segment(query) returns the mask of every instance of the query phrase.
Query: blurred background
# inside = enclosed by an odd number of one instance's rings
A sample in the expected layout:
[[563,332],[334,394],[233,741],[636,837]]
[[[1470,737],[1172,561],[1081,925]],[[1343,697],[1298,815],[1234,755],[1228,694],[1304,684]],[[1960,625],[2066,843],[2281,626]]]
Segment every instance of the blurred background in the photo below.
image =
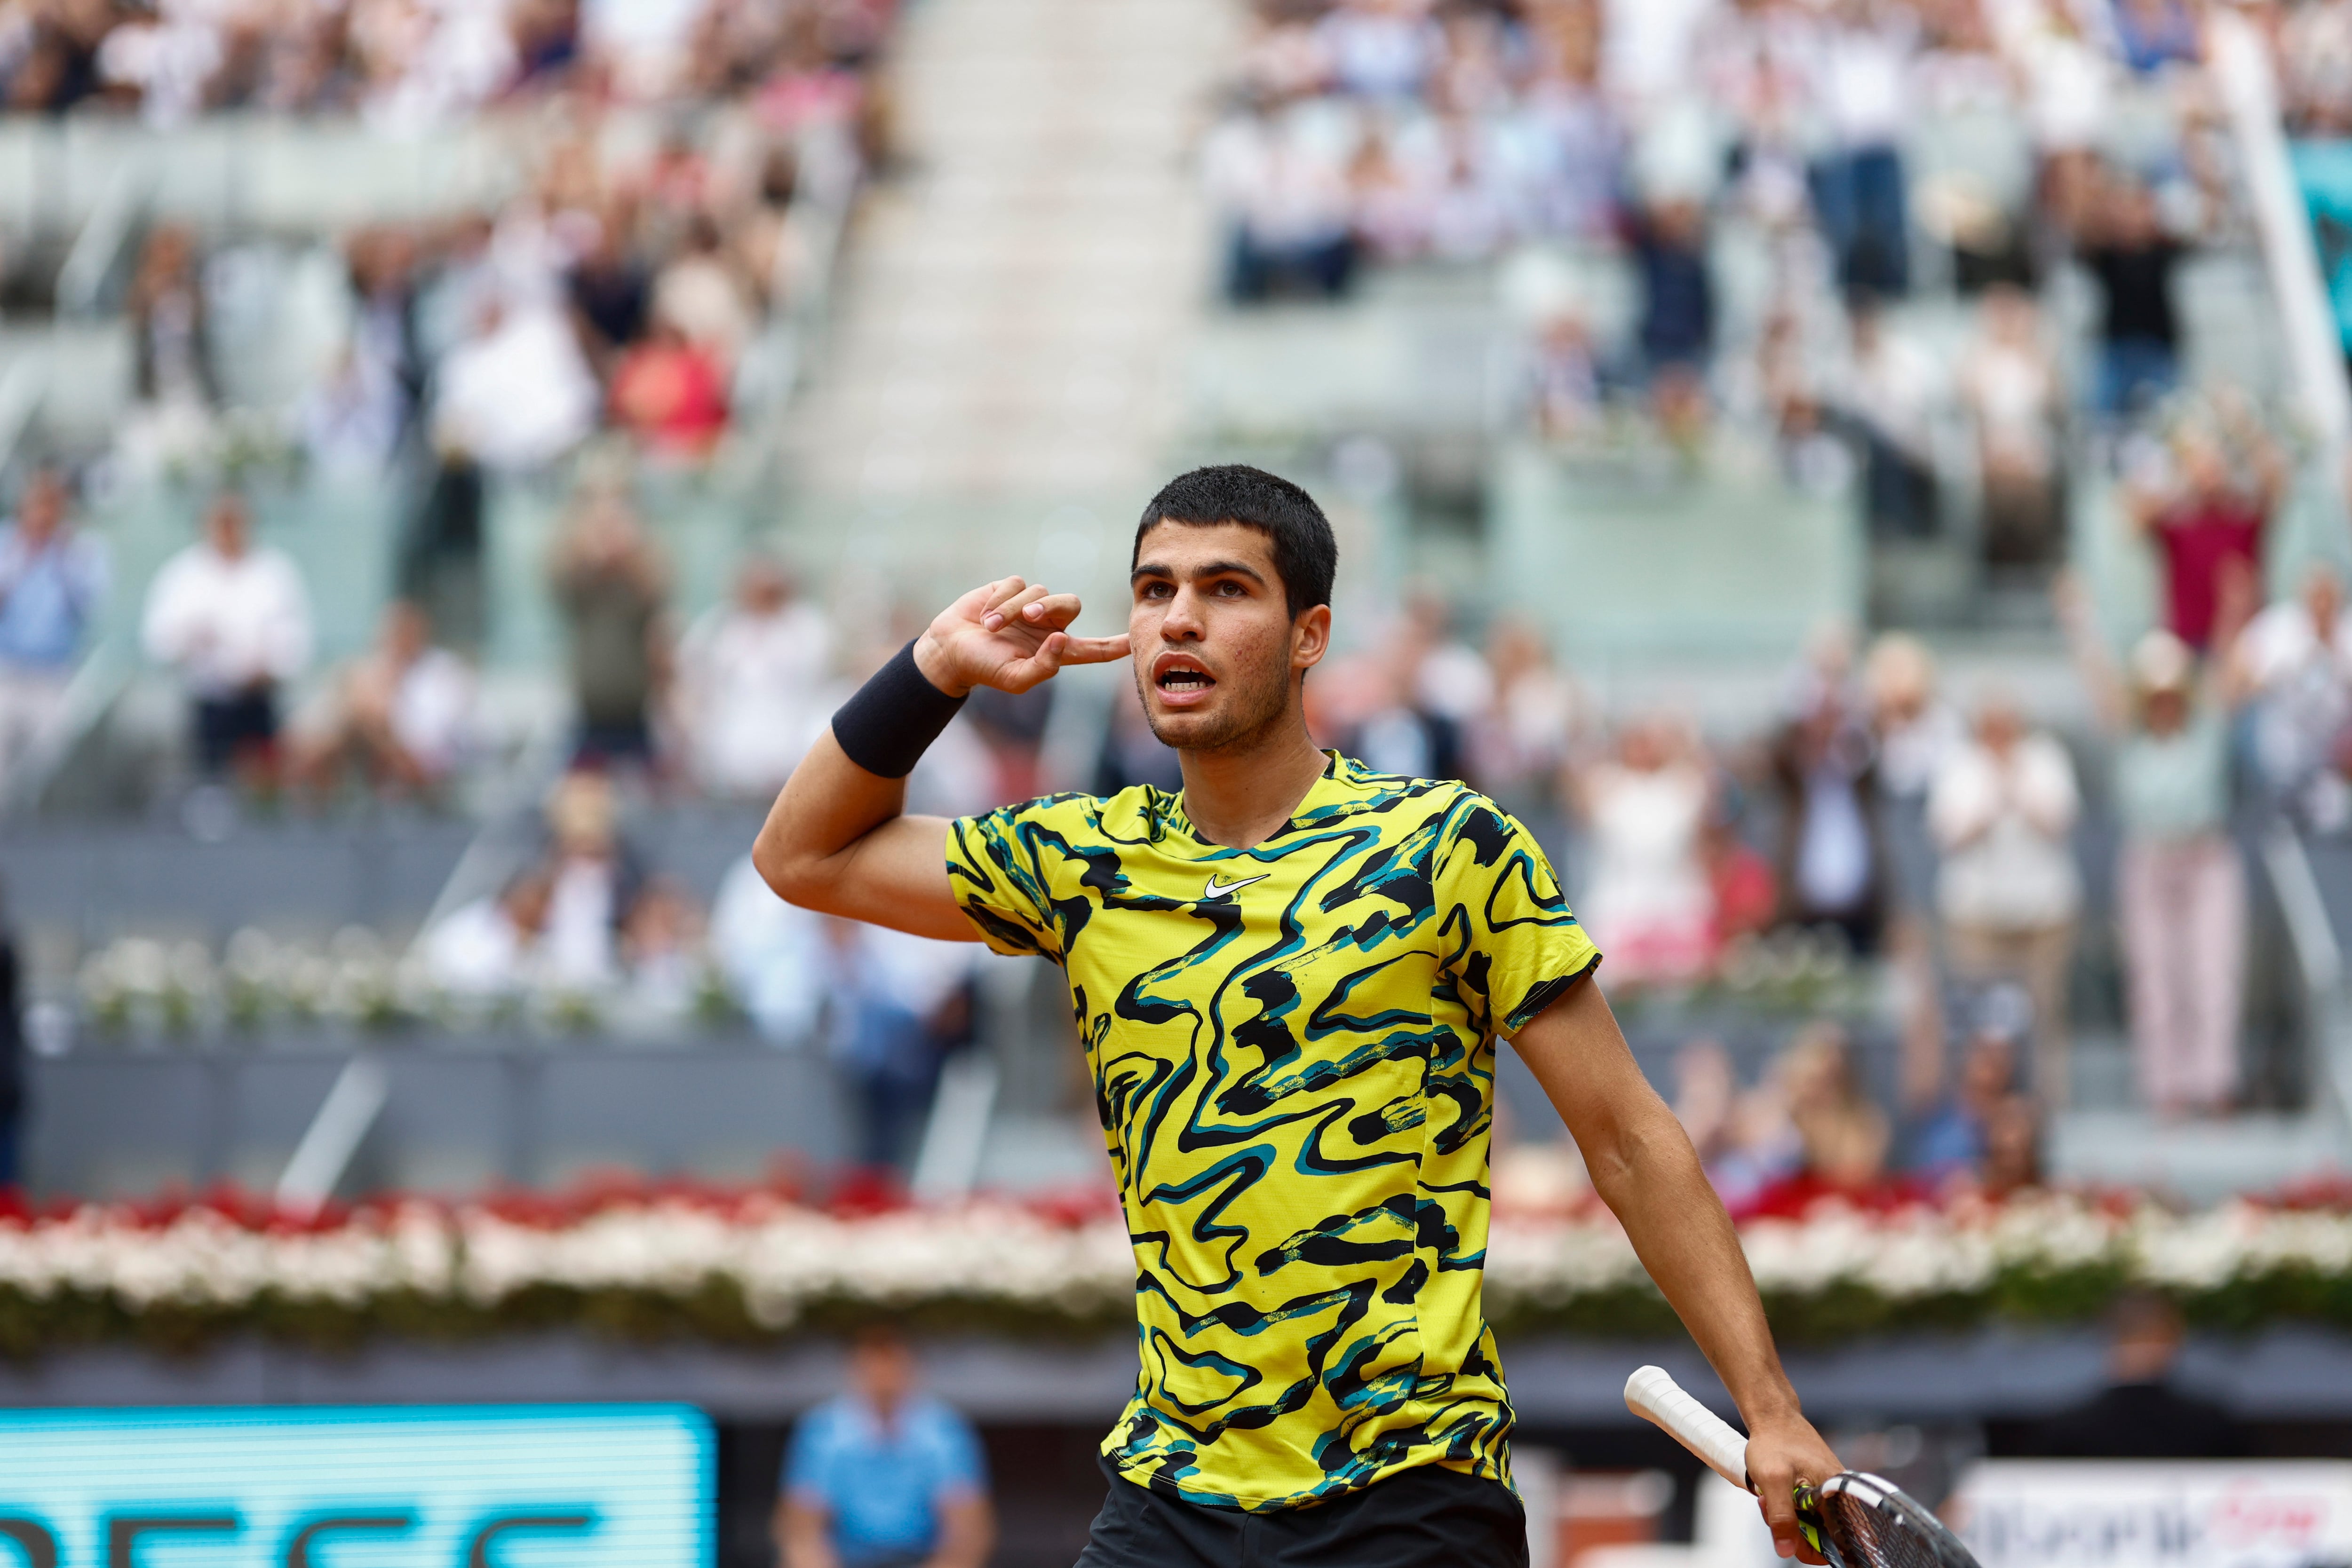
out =
[[[834,1531],[845,1562],[1066,1563],[1099,1496],[1090,1453],[1129,1378],[1107,1165],[1057,974],[1043,965],[822,921],[776,902],[745,860],[764,806],[841,698],[956,592],[1013,571],[1087,595],[1087,631],[1121,625],[1132,517],[1167,475],[1200,461],[1253,461],[1307,485],[1340,535],[1336,653],[1307,685],[1318,737],[1388,771],[1464,778],[1533,825],[1601,946],[1610,999],[1748,1235],[1802,1389],[1848,1454],[1969,1517],[1987,1563],[2315,1563],[2352,1559],[2352,1034],[2341,955],[2352,917],[2352,3],[2320,0],[0,0],[0,1406],[674,1399],[715,1419],[714,1560],[749,1568]],[[1498,1076],[1496,1266],[1539,1563],[1748,1563],[1737,1511],[1615,1399],[1639,1359],[1714,1386],[1619,1255],[1550,1108],[1509,1060]],[[971,705],[912,779],[915,809],[956,815],[1045,791],[1178,782],[1118,665]],[[2319,1533],[2201,1537],[2196,1498],[2280,1486]],[[856,1402],[923,1410],[929,1459],[856,1464]],[[900,1476],[936,1539],[850,1538],[867,1472]],[[2100,1484],[2049,1482],[2049,1454],[2132,1458]],[[328,1279],[335,1237],[377,1260]]]

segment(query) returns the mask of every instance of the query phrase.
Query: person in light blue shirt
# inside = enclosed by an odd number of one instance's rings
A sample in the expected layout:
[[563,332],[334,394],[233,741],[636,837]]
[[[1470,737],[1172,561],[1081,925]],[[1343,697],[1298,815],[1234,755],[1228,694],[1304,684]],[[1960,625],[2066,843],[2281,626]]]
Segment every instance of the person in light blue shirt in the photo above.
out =
[[912,1351],[896,1333],[877,1325],[860,1332],[850,1351],[850,1389],[808,1413],[795,1427],[783,1468],[776,1531],[784,1568],[982,1568],[993,1543],[994,1527],[981,1448],[970,1422],[945,1403],[918,1390]]
[[97,542],[68,528],[69,493],[62,474],[46,467],[35,470],[23,486],[15,517],[0,529],[0,788],[53,729],[62,709],[68,682],[84,650],[107,588],[106,559]]
[[2248,895],[2242,853],[2231,830],[2230,711],[2243,693],[2226,660],[2255,591],[2249,574],[2223,584],[2214,628],[2214,657],[2202,668],[2189,645],[2167,631],[2151,631],[2135,645],[2127,670],[2117,671],[2098,635],[2086,596],[2078,584],[2061,583],[2061,608],[2086,685],[2115,745],[2115,800],[2121,831],[2116,904],[2126,960],[2127,1007],[2138,1086],[2145,1104],[2165,1121],[2225,1113],[2239,1082],[2238,1050],[2247,958]]

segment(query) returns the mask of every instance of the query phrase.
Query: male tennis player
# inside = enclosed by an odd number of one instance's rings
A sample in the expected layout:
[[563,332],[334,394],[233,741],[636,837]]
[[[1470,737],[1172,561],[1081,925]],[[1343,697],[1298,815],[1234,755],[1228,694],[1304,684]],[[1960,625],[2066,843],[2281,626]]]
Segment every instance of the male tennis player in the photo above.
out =
[[[1333,1568],[1457,1568],[1526,1563],[1526,1518],[1509,1485],[1510,1407],[1481,1301],[1496,1047],[1511,1039],[1578,1139],[1600,1193],[1738,1405],[1750,1433],[1747,1463],[1781,1554],[1801,1553],[1791,1487],[1843,1469],[1799,1410],[1733,1230],[1679,1124],[1642,1076],[1591,974],[1599,960],[1528,830],[1462,784],[1381,776],[1314,745],[1303,714],[1303,679],[1328,649],[1336,546],[1326,517],[1302,489],[1258,470],[1227,465],[1183,475],[1150,502],[1136,535],[1127,634],[1075,636],[1077,599],[1009,577],[963,595],[845,706],[781,793],[757,841],[755,863],[781,896],[815,910],[1055,960],[1065,971],[1135,1250],[1141,1373],[1102,1454],[1110,1490],[1079,1568],[1321,1564]],[[1049,798],[951,822],[903,815],[903,779],[974,687],[1025,692],[1066,665],[1129,659],[1152,730],[1181,754],[1184,789]]]

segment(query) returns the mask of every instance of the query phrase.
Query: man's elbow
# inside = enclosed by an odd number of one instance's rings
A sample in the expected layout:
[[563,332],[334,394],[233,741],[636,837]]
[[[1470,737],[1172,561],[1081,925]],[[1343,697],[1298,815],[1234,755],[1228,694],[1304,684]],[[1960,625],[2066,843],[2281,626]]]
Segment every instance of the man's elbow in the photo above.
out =
[[1645,1185],[1678,1165],[1698,1163],[1686,1134],[1669,1111],[1660,1105],[1653,1115],[1631,1115],[1612,1124],[1587,1153],[1588,1173],[1595,1189],[1613,1208],[1618,1197]]
[[753,866],[770,889],[782,900],[802,907],[819,908],[817,890],[822,882],[814,859],[797,852],[776,835],[764,831],[756,839],[751,856]]

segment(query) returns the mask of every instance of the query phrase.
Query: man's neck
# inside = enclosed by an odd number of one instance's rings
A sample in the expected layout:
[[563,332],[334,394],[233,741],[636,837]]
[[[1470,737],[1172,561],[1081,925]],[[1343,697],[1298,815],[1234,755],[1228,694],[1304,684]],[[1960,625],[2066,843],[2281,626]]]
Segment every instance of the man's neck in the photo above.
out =
[[1302,716],[1294,709],[1282,720],[1255,738],[1214,750],[1185,750],[1180,753],[1184,782],[1184,811],[1203,841],[1236,848],[1250,848],[1281,830],[1325,769],[1328,761],[1308,733]]

